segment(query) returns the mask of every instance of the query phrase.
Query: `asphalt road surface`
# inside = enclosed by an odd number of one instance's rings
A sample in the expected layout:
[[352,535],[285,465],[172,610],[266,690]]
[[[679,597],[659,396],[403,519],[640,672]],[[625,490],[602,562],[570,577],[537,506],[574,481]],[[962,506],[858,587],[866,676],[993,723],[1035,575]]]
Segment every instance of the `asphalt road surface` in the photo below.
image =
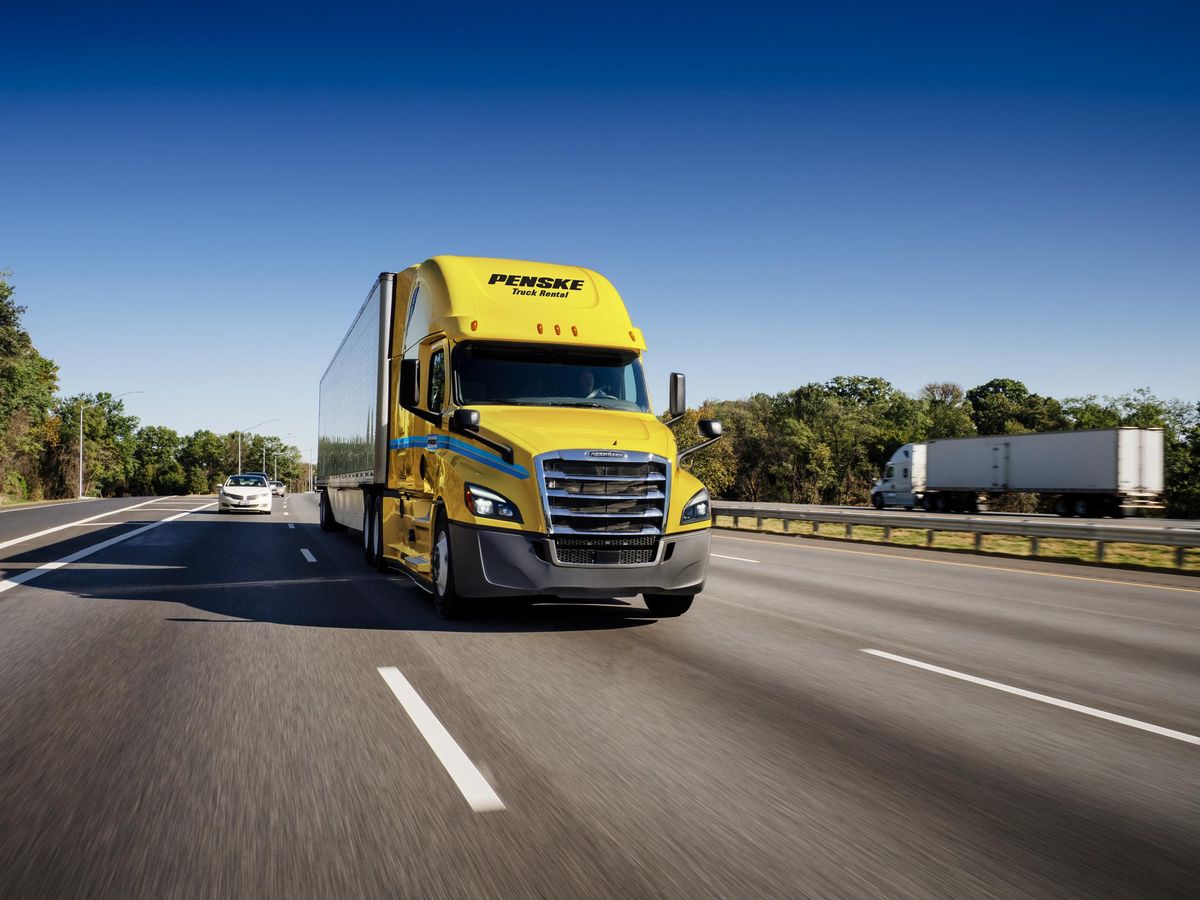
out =
[[505,604],[466,624],[441,623],[426,596],[402,577],[367,570],[354,537],[319,532],[313,495],[277,500],[271,516],[218,516],[205,498],[103,501],[0,513],[0,897],[29,897],[776,897],[1195,897],[1200,874],[1200,579],[717,532],[708,588],[684,618],[656,620],[635,598],[580,606]]

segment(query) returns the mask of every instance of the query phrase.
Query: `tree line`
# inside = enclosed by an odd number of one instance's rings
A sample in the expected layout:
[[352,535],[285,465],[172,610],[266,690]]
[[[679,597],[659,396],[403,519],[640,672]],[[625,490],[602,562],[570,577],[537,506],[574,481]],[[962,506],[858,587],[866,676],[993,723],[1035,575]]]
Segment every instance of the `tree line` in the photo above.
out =
[[[79,484],[80,425],[82,420],[84,463],[83,492],[88,496],[155,495],[211,493],[227,475],[238,471],[238,434],[220,434],[204,429],[185,436],[165,426],[145,425],[125,411],[124,402],[107,392],[58,396],[58,366],[38,352],[21,321],[25,308],[16,304],[9,272],[0,272],[0,497],[9,501],[75,497]],[[304,489],[308,475],[299,450],[272,435],[242,435],[242,468],[255,471],[265,462],[265,472],[276,473],[293,490]]]
[[[929,383],[915,398],[879,377],[839,376],[823,383],[813,383],[775,394],[756,393],[747,399],[709,401],[673,426],[681,448],[697,444],[696,423],[699,418],[722,419],[726,439],[695,455],[688,467],[721,499],[865,506],[873,483],[892,454],[901,444],[939,438],[1130,426],[1164,428],[1164,464],[1166,516],[1200,519],[1200,402],[1160,399],[1144,387],[1119,396],[1055,398],[1037,395],[1016,379],[998,378],[966,390],[952,382]],[[992,507],[1020,511],[1048,510],[1049,498],[1011,494]]]

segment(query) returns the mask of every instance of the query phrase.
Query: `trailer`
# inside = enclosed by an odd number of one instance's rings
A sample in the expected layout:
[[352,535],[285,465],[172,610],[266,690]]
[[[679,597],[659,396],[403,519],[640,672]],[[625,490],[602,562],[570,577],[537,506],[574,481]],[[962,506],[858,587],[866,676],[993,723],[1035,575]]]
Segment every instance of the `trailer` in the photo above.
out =
[[1120,516],[1136,511],[1162,508],[1163,474],[1163,431],[1158,428],[1117,428],[1109,429],[943,439],[904,445],[893,454],[870,496],[876,508],[896,505],[935,511],[973,512],[986,509],[989,500],[1011,493],[1033,493],[1054,495],[1056,512],[1065,516]]

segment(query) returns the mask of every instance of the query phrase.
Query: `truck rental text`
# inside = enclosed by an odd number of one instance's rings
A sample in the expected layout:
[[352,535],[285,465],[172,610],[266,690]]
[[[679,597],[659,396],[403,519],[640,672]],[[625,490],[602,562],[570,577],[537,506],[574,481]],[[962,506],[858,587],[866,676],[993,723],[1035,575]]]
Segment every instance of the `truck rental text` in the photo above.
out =
[[700,420],[701,443],[681,453],[668,426],[685,412],[684,376],[672,373],[666,424],[653,414],[641,364],[645,343],[614,287],[597,272],[577,267],[497,259],[437,256],[415,267],[380,274],[321,379],[317,478],[322,529],[361,531],[365,560],[378,569],[399,568],[432,593],[438,613],[450,619],[467,615],[485,598],[536,596],[579,599],[641,595],[651,614],[680,616],[703,588],[709,555],[711,510],[706,488],[680,465],[684,458],[721,437],[720,422]]

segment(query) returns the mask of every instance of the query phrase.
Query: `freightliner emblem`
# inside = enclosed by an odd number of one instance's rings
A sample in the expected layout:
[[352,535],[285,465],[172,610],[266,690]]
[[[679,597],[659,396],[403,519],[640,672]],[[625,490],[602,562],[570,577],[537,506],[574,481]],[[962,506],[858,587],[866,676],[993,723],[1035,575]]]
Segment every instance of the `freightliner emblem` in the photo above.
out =
[[594,450],[585,452],[586,458],[597,459],[627,459],[628,455],[622,451],[604,450]]

